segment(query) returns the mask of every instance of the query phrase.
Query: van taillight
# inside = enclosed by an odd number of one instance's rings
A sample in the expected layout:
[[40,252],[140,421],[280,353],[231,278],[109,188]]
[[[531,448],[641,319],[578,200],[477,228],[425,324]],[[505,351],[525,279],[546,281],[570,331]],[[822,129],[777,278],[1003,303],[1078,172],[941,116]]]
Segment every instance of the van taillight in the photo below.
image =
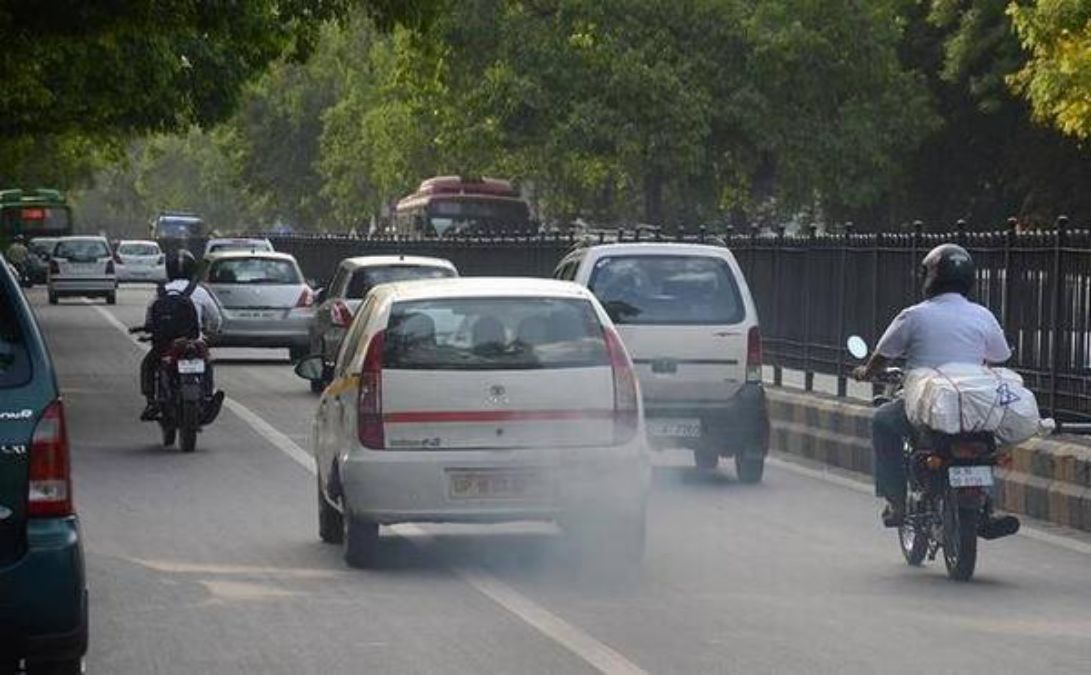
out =
[[352,312],[344,302],[337,300],[331,305],[331,323],[335,326],[348,328],[351,325],[353,318]]
[[612,327],[605,330],[605,340],[613,376],[614,394],[614,444],[622,444],[631,440],[637,432],[639,416],[639,392],[635,372],[630,358],[617,332]]
[[69,453],[63,407],[61,400],[56,400],[47,407],[34,430],[29,457],[29,484],[28,517],[60,517],[69,515],[73,513],[69,460]]
[[366,352],[359,381],[357,428],[359,442],[370,449],[385,449],[385,434],[382,416],[382,367],[385,337],[385,331],[381,331],[372,337]]
[[758,327],[754,326],[749,329],[748,336],[746,369],[745,378],[747,383],[760,383],[762,380],[762,362],[763,358],[761,333]]

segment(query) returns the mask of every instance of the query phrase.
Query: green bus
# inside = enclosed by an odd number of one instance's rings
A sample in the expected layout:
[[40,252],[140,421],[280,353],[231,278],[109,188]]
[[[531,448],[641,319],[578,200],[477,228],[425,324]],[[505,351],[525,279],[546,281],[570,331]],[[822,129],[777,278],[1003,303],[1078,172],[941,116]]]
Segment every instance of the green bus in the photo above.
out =
[[21,235],[27,239],[35,237],[57,237],[71,235],[73,227],[70,207],[60,191],[52,189],[25,190],[19,189],[0,189],[0,240],[9,241],[16,236]]

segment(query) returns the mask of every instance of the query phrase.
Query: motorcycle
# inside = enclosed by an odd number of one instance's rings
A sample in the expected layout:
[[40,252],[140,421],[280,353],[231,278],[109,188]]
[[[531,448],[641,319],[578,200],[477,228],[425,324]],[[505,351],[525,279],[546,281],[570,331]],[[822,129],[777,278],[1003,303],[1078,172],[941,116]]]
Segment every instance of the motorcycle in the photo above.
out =
[[[1006,466],[1010,457],[999,449],[993,433],[979,432],[950,435],[919,428],[904,443],[904,458],[908,483],[905,520],[898,528],[900,550],[910,566],[920,566],[926,558],[931,562],[942,549],[947,575],[954,580],[969,581],[975,572],[979,538],[991,540],[1015,534],[1021,525],[1015,516],[994,517],[990,490],[995,482],[995,466]],[[874,397],[873,404],[877,407],[900,395],[905,377],[900,368],[887,368],[876,380],[886,388],[886,394]],[[867,354],[866,342],[855,336],[849,340],[849,352],[862,360]]]
[[[171,341],[164,350],[155,371],[154,384],[154,395],[160,412],[156,420],[161,428],[163,445],[171,448],[179,438],[181,452],[189,453],[195,451],[197,434],[215,419],[223,402],[223,392],[212,393],[208,344],[203,339],[178,338]],[[129,329],[133,333],[149,333],[149,328],[142,326]],[[150,334],[138,338],[142,343],[151,341]]]

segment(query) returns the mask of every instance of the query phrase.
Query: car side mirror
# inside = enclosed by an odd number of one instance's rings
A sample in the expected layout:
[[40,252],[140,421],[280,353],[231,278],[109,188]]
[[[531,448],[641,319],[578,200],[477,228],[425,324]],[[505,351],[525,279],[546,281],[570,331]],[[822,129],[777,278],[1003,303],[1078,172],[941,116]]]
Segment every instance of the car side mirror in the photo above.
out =
[[296,365],[294,369],[295,374],[301,378],[311,381],[318,381],[322,379],[325,365],[325,361],[323,355],[319,354],[314,354],[306,357],[300,360]]

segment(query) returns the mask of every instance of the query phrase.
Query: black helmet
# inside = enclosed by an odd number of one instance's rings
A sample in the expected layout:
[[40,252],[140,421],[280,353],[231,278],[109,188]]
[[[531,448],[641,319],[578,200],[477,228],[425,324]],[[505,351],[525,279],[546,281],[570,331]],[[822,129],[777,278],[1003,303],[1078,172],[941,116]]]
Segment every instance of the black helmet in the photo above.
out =
[[184,279],[188,280],[194,278],[197,272],[197,262],[192,253],[185,249],[181,249],[166,256],[166,270],[168,279],[173,280]]
[[955,244],[943,244],[932,249],[922,260],[922,269],[924,280],[923,289],[925,297],[931,298],[941,294],[953,292],[968,296],[972,289],[975,278],[975,267],[972,257],[963,247]]

